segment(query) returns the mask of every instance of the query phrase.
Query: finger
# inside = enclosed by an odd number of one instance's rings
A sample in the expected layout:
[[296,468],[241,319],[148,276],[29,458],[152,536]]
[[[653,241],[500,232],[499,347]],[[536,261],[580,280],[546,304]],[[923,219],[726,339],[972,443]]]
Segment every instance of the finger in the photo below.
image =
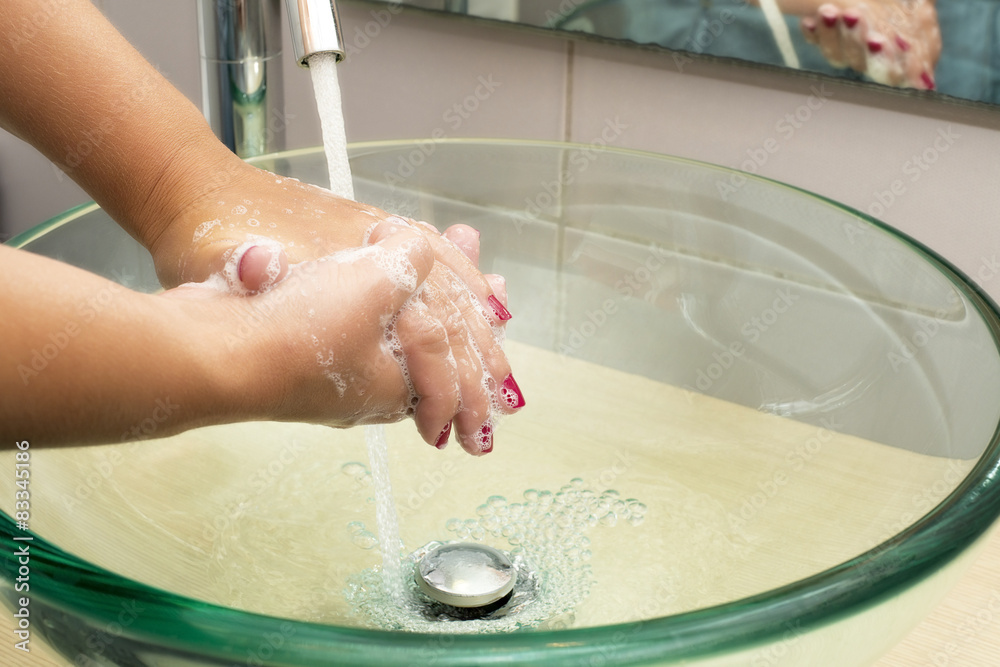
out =
[[[508,374],[503,382],[499,391],[500,407],[509,413],[519,409],[525,405],[525,399],[512,374]],[[505,278],[498,274],[486,274],[485,276],[500,301],[506,306],[508,301]]]
[[455,244],[470,261],[474,266],[478,267],[480,255],[480,232],[472,227],[462,224],[458,224],[452,226],[445,230],[444,236]]
[[[502,275],[496,274],[485,274],[484,276],[489,284],[500,307],[509,313],[508,306],[508,296],[505,279]],[[494,328],[499,327],[501,330],[506,328],[507,322],[510,318],[506,320],[501,320]]]
[[[495,323],[484,318],[482,307],[476,298],[460,279],[445,266],[437,264],[431,274],[427,284],[436,284],[457,309],[464,324],[463,331],[469,337],[483,361],[488,376],[500,382],[510,373],[510,366],[502,347],[503,333],[502,325],[504,321],[500,320]],[[495,296],[490,296],[495,302],[495,308],[508,312],[502,302]],[[491,387],[490,391],[495,391],[497,387]]]
[[293,284],[294,292],[308,299],[327,299],[336,297],[324,293],[325,286],[335,285],[342,299],[344,312],[352,313],[350,330],[355,333],[338,341],[332,350],[318,349],[317,359],[339,393],[340,402],[350,407],[350,414],[342,417],[341,422],[351,424],[384,423],[406,417],[412,387],[404,373],[406,366],[398,329],[398,315],[405,304],[423,284],[434,264],[433,252],[423,235],[407,225],[381,223],[373,230],[369,240],[371,245],[346,250],[292,268],[292,276],[303,276],[301,286],[313,286],[310,294]]
[[917,79],[920,84],[914,83],[913,85],[918,88],[929,90],[936,90],[936,83],[933,74],[927,69],[922,69]]
[[[495,324],[511,319],[511,314],[493,293],[489,284],[470,258],[452,239],[442,235],[431,234],[426,237],[434,249],[436,259],[453,272],[475,296],[484,309],[489,319]],[[476,233],[470,228],[466,228],[473,232],[463,231],[459,233],[465,236],[466,242],[470,233]],[[478,242],[475,259],[478,260]]]
[[428,285],[419,298],[410,300],[397,317],[396,328],[403,352],[403,367],[418,401],[415,407],[414,419],[420,436],[429,444],[442,448],[447,444],[449,426],[453,417],[460,409],[461,391],[456,360],[452,352],[446,328],[425,303],[428,291],[433,289]]
[[403,304],[426,280],[434,264],[434,253],[425,236],[409,226],[397,224],[393,222],[382,222],[376,226],[369,238],[370,245],[357,252],[371,258],[394,289],[395,298],[388,304],[387,314],[393,314],[401,308]]
[[922,89],[928,88],[920,75],[927,70],[922,57],[922,50],[918,45],[915,49],[911,42],[898,33],[894,33],[892,38],[896,47],[902,70],[905,85]]
[[[441,236],[441,232],[433,225],[425,221],[416,220],[411,218],[406,218],[408,223],[433,236]],[[389,216],[393,218],[398,216]]]
[[[438,320],[443,326],[455,369],[455,379],[462,403],[452,414],[457,437],[463,448],[472,455],[480,455],[492,450],[492,424],[490,416],[493,405],[489,392],[498,390],[495,380],[491,385],[480,350],[475,342],[465,317],[447,292],[443,290],[433,281],[429,281],[420,298],[426,305],[429,311],[438,315]],[[422,432],[435,435],[432,431],[439,424],[435,423]],[[417,391],[423,403],[424,392]],[[423,408],[418,403],[418,413]]]
[[840,21],[840,11],[834,4],[825,3],[818,8],[819,19],[816,32],[817,41],[824,56],[833,67],[844,67],[846,64],[842,50],[842,41],[839,27]]
[[800,21],[800,27],[806,42],[813,44],[818,44],[817,29],[817,22],[815,18],[810,16],[811,17],[803,17]]
[[245,292],[255,293],[268,290],[286,276],[288,272],[288,259],[283,249],[278,244],[258,244],[254,243],[241,246],[235,251],[232,259],[236,269],[236,280]]
[[920,79],[929,91],[936,89],[934,71],[939,60],[942,46],[940,26],[935,4],[926,0],[917,3],[919,19],[917,31],[924,37],[921,41],[923,45],[923,68],[920,74]]
[[887,85],[896,86],[900,85],[904,79],[903,69],[897,55],[897,47],[882,33],[875,31],[869,31],[865,41],[868,49],[865,72],[873,81]]
[[[415,329],[411,319],[404,314],[404,310],[413,302],[411,298],[423,285],[434,264],[433,252],[423,235],[407,225],[383,222],[374,229],[369,239],[372,245],[346,251],[330,257],[340,263],[365,259],[375,265],[374,279],[358,292],[374,306],[369,317],[358,321],[358,326],[363,327],[365,323],[382,329],[373,333],[381,343],[377,348],[381,353],[369,367],[367,372],[372,378],[372,392],[366,392],[368,401],[377,396],[386,396],[389,402],[386,407],[373,410],[385,422],[390,415],[403,416],[416,407],[410,400],[418,399],[419,393],[413,385],[406,349],[406,339],[401,337],[400,326],[405,327],[404,335],[413,337]],[[416,368],[424,374],[433,363],[445,361],[441,353],[435,354],[432,348],[430,361],[418,353],[414,354]],[[422,337],[432,345],[436,335],[433,329]],[[429,412],[434,415],[435,398],[431,398]],[[440,329],[436,337],[441,338]]]
[[903,67],[906,84],[917,89],[930,90],[935,90],[935,83],[933,75],[933,65],[930,60],[928,47],[924,40],[918,40],[911,42],[901,35],[895,34],[895,41],[904,61]]
[[508,297],[505,278],[499,274],[485,274],[484,276],[489,284],[494,294],[501,304],[506,308],[508,304]]
[[[485,377],[486,367],[469,325],[469,321],[447,291],[441,288],[437,281],[429,281],[420,298],[431,312],[437,313],[443,326],[455,367],[455,376],[461,399],[460,405],[453,415],[453,422],[458,440],[465,451],[477,456],[489,452],[492,448],[492,424],[490,420],[492,405],[488,391],[489,378]],[[483,325],[481,317],[476,317],[473,322]]]
[[843,12],[839,26],[842,43],[842,55],[847,65],[856,71],[864,73],[867,62],[865,40],[868,30],[868,24],[858,8],[850,8]]

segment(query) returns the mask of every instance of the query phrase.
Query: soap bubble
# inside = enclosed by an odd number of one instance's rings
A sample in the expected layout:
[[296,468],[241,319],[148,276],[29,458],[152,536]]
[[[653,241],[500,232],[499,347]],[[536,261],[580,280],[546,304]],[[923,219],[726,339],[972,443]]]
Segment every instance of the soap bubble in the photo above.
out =
[[364,530],[354,535],[351,538],[353,544],[363,549],[369,550],[375,548],[379,543],[378,538],[373,534],[366,530]]

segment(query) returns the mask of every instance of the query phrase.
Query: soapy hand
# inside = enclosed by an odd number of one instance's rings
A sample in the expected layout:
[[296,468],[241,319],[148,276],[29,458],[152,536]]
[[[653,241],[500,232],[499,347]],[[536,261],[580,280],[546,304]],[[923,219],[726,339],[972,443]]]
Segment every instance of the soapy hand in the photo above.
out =
[[[165,298],[184,301],[195,311],[227,323],[226,347],[244,354],[249,368],[263,368],[259,392],[253,390],[246,397],[249,412],[254,418],[315,422],[340,427],[395,421],[405,416],[411,395],[394,355],[393,339],[399,309],[414,295],[426,279],[434,260],[429,244],[417,233],[387,234],[380,228],[373,244],[292,266],[283,280],[270,289],[248,296],[234,295],[219,276],[203,283],[187,283],[164,293]],[[441,383],[449,388],[456,383],[446,374]],[[428,365],[449,367],[433,359]],[[412,351],[415,359],[428,350]],[[428,352],[439,354],[448,352],[437,348]]]
[[838,0],[820,5],[816,13],[802,18],[801,27],[806,40],[818,46],[827,60],[834,66],[851,68],[882,84],[932,90],[935,86],[933,73],[941,51],[941,40],[936,11],[932,0]]
[[[422,438],[440,447],[446,443],[453,423],[461,446],[474,455],[492,450],[492,412],[511,412],[524,404],[500,344],[504,324],[509,317],[503,279],[478,272],[478,233],[466,226],[456,226],[441,234],[431,226],[393,216],[376,208],[341,198],[325,190],[248,166],[239,167],[225,186],[211,189],[191,205],[150,246],[162,283],[201,282],[214,274],[223,276],[231,293],[242,294],[251,302],[283,287],[284,281],[301,273],[300,265],[356,249],[384,235],[401,234],[423,238],[434,259],[417,295],[406,302],[393,323],[417,402],[411,410]],[[377,224],[372,240],[365,238]],[[387,412],[376,419],[389,421]],[[371,335],[370,329],[356,335]]]

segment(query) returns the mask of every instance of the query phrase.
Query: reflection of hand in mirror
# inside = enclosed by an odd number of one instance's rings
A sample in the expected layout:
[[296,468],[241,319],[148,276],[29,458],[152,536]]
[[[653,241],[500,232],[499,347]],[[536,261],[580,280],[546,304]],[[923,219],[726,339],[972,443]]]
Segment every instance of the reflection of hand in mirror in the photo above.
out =
[[936,11],[932,0],[869,0],[865,3],[854,0],[837,0],[820,5],[813,13],[804,13],[801,24],[805,38],[818,46],[827,60],[835,66],[848,67],[865,74],[876,82],[889,85],[922,89],[934,89],[934,69],[941,52],[941,40]]

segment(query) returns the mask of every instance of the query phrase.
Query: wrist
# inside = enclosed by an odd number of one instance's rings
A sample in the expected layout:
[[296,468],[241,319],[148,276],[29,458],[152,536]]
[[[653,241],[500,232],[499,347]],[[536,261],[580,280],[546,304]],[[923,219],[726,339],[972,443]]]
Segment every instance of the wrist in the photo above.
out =
[[190,369],[192,383],[199,387],[199,402],[203,403],[205,424],[261,420],[283,420],[304,418],[287,399],[297,391],[294,357],[301,352],[294,341],[274,331],[274,308],[280,307],[282,301],[260,302],[262,295],[247,297],[219,293],[208,287],[189,285],[170,291],[164,300],[172,302],[176,314],[172,319],[177,332],[190,356],[185,362]]
[[268,370],[265,366],[269,358],[262,351],[259,336],[254,335],[254,324],[243,306],[243,298],[220,294],[207,287],[186,286],[154,297],[159,301],[165,321],[184,356],[177,360],[177,368],[184,369],[184,385],[190,394],[186,396],[189,405],[197,406],[196,410],[188,411],[186,428],[267,418]]
[[184,223],[195,218],[215,192],[237,179],[240,173],[251,168],[216,139],[206,127],[193,129],[188,136],[177,137],[176,145],[162,163],[149,194],[134,213],[133,224],[138,239],[156,259],[167,248],[177,244],[190,245],[192,241],[190,232],[181,238],[179,232]]

